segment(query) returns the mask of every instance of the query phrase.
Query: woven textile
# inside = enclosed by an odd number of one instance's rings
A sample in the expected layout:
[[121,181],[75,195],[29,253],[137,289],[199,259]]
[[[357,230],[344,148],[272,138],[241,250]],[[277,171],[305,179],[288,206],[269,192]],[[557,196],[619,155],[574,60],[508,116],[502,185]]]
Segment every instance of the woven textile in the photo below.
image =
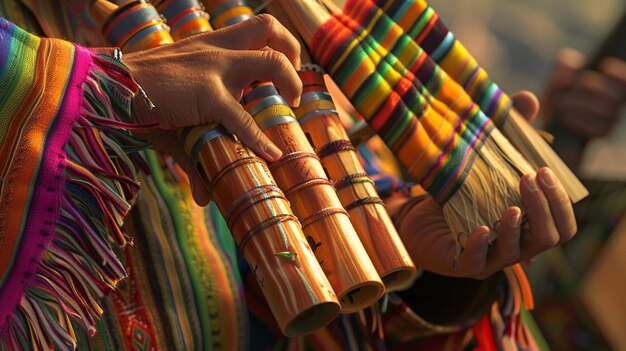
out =
[[67,348],[75,344],[70,317],[90,333],[94,332],[94,320],[103,312],[98,302],[126,273],[111,248],[112,242],[123,246],[127,241],[120,228],[138,189],[134,164],[121,143],[132,149],[140,144],[124,130],[128,126],[122,120],[129,114],[130,100],[138,86],[119,63],[110,58],[97,56],[84,48],[59,40],[37,38],[0,17],[0,180],[0,201],[3,205],[0,221],[0,319],[0,342],[8,348],[20,349],[56,347]]
[[[371,0],[381,9],[434,60],[452,78],[462,85],[472,98],[491,119],[499,126],[503,124],[511,104],[509,97],[500,90],[496,83],[491,80],[485,70],[480,67],[477,62],[441,20],[436,12],[424,0]],[[346,6],[346,11],[352,11],[357,7],[353,0],[350,5]]]
[[[447,78],[444,71],[440,70],[424,52],[379,10],[365,2],[357,8],[354,18],[344,14],[336,14],[316,32],[312,47],[316,58],[328,71],[357,109],[397,156],[413,178],[421,183],[440,203],[444,203],[460,186],[473,160],[493,125],[461,87],[455,84],[443,84]],[[356,18],[368,23],[360,23]],[[406,62],[406,67],[398,56]]]

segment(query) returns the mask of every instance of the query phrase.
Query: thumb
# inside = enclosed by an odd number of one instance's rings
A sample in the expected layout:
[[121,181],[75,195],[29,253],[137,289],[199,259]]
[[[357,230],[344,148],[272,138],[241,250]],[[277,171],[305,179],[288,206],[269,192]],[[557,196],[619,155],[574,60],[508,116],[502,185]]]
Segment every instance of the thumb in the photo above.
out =
[[200,175],[198,170],[194,169],[186,169],[189,179],[191,189],[194,200],[199,206],[207,206],[210,200],[210,195],[207,189],[207,186]]
[[540,108],[538,99],[532,92],[524,90],[513,94],[510,96],[514,106],[521,114],[526,120],[530,122],[535,119],[538,113]]

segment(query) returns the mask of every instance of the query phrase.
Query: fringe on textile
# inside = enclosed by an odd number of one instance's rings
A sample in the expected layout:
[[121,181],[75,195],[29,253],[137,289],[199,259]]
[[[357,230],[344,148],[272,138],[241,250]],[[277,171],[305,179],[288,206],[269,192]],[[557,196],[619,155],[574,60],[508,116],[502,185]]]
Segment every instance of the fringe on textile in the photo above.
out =
[[64,168],[59,215],[55,224],[54,238],[34,271],[32,282],[7,322],[0,349],[20,350],[33,349],[76,349],[76,339],[71,320],[93,335],[97,319],[102,315],[101,298],[112,291],[118,282],[126,276],[126,271],[112,249],[114,245],[125,246],[129,241],[121,229],[125,216],[129,211],[139,189],[139,183],[135,181],[137,168],[144,168],[142,159],[134,152],[147,146],[144,142],[133,137],[129,131],[138,127],[127,122],[131,100],[139,88],[123,65],[110,57],[102,55],[94,55],[92,68],[82,86],[83,93],[81,115],[73,127],[68,142],[65,147],[66,157],[59,159],[58,168]]

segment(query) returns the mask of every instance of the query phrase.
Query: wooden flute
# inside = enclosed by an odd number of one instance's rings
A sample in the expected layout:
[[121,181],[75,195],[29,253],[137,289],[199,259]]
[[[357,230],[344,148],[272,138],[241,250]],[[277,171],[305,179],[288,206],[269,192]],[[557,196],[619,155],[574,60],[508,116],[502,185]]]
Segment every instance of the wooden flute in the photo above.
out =
[[[306,50],[306,46],[302,44],[301,56],[302,68],[298,73],[303,83],[303,92],[300,106],[293,110],[307,138],[315,150],[344,207],[350,215],[350,220],[383,282],[386,292],[399,290],[412,284],[417,274],[416,268],[401,240],[385,207],[377,192],[373,182],[367,175],[342,123],[334,104],[333,99],[326,86],[323,69],[315,64]],[[297,30],[280,4],[276,2],[267,7],[268,12],[273,15],[300,40]]]
[[[287,200],[270,173],[265,162],[218,125],[209,125],[181,130],[179,134],[187,152],[203,177],[218,208],[229,224],[230,230],[244,257],[250,266],[283,333],[289,337],[307,334],[326,324],[336,317],[340,308],[331,286],[311,250],[302,232],[300,224],[292,212]],[[142,1],[132,1],[118,7],[108,1],[98,0],[94,5],[94,10],[103,23],[102,29],[108,41],[126,51],[135,51],[172,43],[173,40],[155,8]],[[179,38],[210,30],[206,17],[199,13],[201,7],[195,0],[177,1],[163,1],[157,4],[170,19],[174,35]]]
[[[355,312],[372,304],[380,298],[384,292],[384,286],[375,268],[326,174],[319,160],[296,119],[293,111],[279,94],[271,83],[256,83],[244,93],[244,107],[252,116],[263,131],[283,152],[283,156],[280,160],[268,165],[278,184],[285,192],[294,212],[302,224],[304,233],[339,299],[342,313]],[[215,26],[232,24],[249,18],[253,12],[241,1],[204,1]]]

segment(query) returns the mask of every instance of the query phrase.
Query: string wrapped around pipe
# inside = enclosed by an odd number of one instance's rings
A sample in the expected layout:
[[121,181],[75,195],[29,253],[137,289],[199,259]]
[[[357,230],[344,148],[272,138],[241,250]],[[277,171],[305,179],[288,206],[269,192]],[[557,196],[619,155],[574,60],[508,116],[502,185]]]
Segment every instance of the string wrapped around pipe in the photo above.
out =
[[[297,121],[292,110],[278,93],[272,83],[264,82],[255,84],[244,93],[244,107],[251,115],[267,137],[280,148],[284,155],[280,160],[270,165],[270,169],[278,184],[285,192],[294,212],[303,225],[303,231],[339,299],[343,313],[355,312],[372,304],[384,294],[384,287],[351,222],[346,211],[342,206],[318,158]],[[223,16],[224,9],[239,8],[232,15],[241,19],[241,13],[246,13],[241,1],[204,1],[212,17],[215,10],[218,16]],[[226,17],[222,17],[225,24],[233,22]]]
[[327,90],[321,68],[320,66],[304,65],[299,74],[303,83],[303,92],[301,104],[295,111],[298,120],[320,159],[321,163],[332,182],[342,204],[347,211],[359,237],[385,285],[386,291],[394,291],[411,284],[416,275],[416,269],[393,224],[371,180],[365,172],[343,126],[330,95]]

